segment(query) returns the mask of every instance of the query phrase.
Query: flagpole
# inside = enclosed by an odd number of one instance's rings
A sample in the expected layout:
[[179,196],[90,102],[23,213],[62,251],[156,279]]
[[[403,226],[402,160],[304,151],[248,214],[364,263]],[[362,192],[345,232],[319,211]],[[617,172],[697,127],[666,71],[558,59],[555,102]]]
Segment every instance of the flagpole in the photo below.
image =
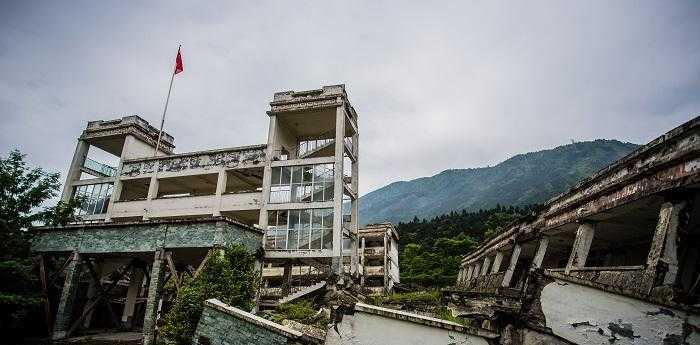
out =
[[[173,73],[172,73],[168,91],[167,95],[164,109],[161,120],[159,133],[156,147],[155,148],[153,156],[156,157],[160,146],[164,124],[164,122],[168,106],[175,74],[175,68],[173,68]],[[180,52],[181,44],[178,48],[178,53]]]

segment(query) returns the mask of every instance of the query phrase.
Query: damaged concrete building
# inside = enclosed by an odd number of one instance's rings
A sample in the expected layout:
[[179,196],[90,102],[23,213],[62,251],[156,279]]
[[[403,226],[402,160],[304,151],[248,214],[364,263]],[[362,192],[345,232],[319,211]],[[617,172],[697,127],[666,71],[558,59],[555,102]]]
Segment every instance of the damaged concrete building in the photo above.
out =
[[[302,92],[291,91],[275,93],[267,113],[269,120],[267,144],[174,154],[174,138],[164,132],[157,146],[158,130],[136,115],[105,121],[90,121],[79,138],[63,190],[63,201],[80,195],[86,201],[79,212],[81,221],[66,226],[40,228],[32,250],[42,256],[42,265],[52,258],[68,256],[54,277],[66,276],[57,305],[46,310],[56,309],[52,338],[59,339],[93,327],[117,327],[123,329],[142,330],[145,344],[153,344],[156,319],[162,308],[162,287],[168,279],[179,285],[184,275],[196,275],[214,248],[242,242],[252,253],[264,249],[264,267],[281,270],[284,279],[269,281],[266,286],[279,288],[279,300],[294,294],[300,296],[321,286],[330,274],[359,281],[364,270],[358,269],[358,190],[359,138],[357,114],[348,99],[344,85],[335,85]],[[114,156],[119,165],[113,167],[99,162],[91,156],[92,147]],[[94,313],[97,305],[106,305],[108,318]],[[349,248],[347,275],[344,266],[342,246]],[[292,275],[293,267],[306,267],[304,274]],[[56,282],[42,273],[45,287]]]
[[548,201],[541,211],[517,222],[498,235],[487,240],[464,257],[456,285],[444,291],[443,298],[458,316],[499,334],[501,344],[700,344],[700,118],[695,118],[652,141],[579,183],[567,192]]

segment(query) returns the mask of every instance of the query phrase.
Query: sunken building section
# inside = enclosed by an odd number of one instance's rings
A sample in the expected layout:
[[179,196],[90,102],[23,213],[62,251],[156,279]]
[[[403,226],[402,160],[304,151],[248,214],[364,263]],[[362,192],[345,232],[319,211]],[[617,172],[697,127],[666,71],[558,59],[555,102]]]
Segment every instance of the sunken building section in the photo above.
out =
[[490,239],[464,257],[455,287],[444,290],[444,298],[458,315],[500,334],[502,344],[603,344],[700,344],[700,118],[696,118],[656,139],[576,185],[569,191],[548,201],[542,211],[513,224],[504,232]]
[[[330,275],[347,280],[359,281],[363,271],[358,269],[358,168],[359,160],[357,114],[348,99],[344,85],[335,85],[302,92],[291,91],[275,93],[268,112],[269,126],[266,144],[174,154],[174,137],[164,132],[157,146],[159,131],[137,115],[106,121],[91,121],[79,137],[62,194],[64,202],[80,196],[84,201],[78,213],[80,221],[66,226],[40,228],[32,249],[41,256],[42,279],[47,292],[64,276],[58,300],[46,310],[56,340],[98,328],[142,331],[145,345],[154,344],[157,320],[165,312],[173,296],[162,296],[164,283],[175,284],[178,288],[184,275],[196,276],[216,249],[235,243],[242,243],[252,252],[262,253],[260,266],[280,270],[282,276],[291,277],[293,267],[307,267],[311,278],[303,281],[302,289],[319,288]],[[298,291],[270,277],[263,286],[279,286],[277,299],[287,298]],[[347,270],[343,263],[343,244],[352,249]],[[56,266],[56,272],[46,272]]]
[[387,294],[394,291],[394,285],[400,283],[398,248],[399,235],[392,223],[386,223],[370,224],[363,228],[359,229],[359,244],[360,268],[365,271],[361,278],[361,285],[365,287],[371,294]]

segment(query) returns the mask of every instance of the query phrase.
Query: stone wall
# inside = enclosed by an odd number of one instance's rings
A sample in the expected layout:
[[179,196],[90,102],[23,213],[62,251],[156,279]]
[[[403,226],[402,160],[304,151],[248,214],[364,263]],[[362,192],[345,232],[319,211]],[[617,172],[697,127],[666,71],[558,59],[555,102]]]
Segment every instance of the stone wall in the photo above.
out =
[[193,345],[245,345],[252,344],[261,345],[306,344],[302,339],[303,335],[299,332],[280,325],[227,305],[215,299],[206,300],[204,310],[196,329],[193,341]]

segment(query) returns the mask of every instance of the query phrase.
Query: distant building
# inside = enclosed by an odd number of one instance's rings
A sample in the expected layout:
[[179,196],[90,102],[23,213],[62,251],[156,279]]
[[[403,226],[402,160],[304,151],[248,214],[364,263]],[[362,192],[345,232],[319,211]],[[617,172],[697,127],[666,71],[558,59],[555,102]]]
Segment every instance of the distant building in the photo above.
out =
[[395,283],[400,283],[398,247],[399,237],[398,233],[395,228],[390,222],[385,223],[370,224],[363,228],[359,229],[359,249],[360,265],[364,270],[362,277],[362,285],[371,290],[375,294],[393,292]]

